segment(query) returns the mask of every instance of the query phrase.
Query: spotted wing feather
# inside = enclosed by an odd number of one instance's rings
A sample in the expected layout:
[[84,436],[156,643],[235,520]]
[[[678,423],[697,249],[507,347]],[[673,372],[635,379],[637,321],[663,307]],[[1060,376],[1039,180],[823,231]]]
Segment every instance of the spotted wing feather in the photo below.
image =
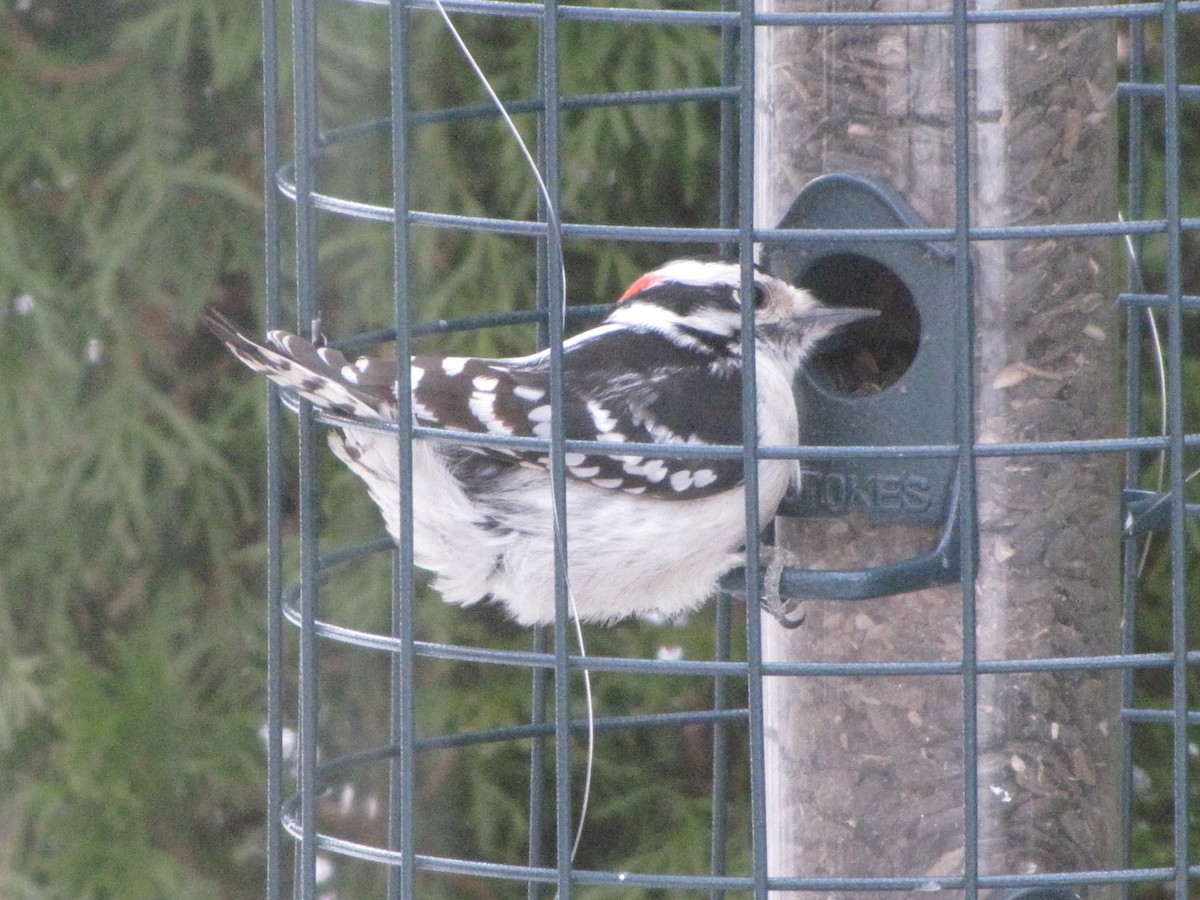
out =
[[[710,355],[676,345],[658,335],[623,332],[620,337],[602,331],[571,344],[564,356],[563,428],[566,439],[639,444],[736,444],[740,442],[740,369],[713,366]],[[413,412],[418,425],[483,434],[549,439],[551,434],[550,365],[548,353],[516,360],[418,356],[412,360]],[[213,312],[206,323],[244,364],[332,413],[371,420],[395,420],[396,367],[393,360],[363,356],[352,363],[334,348],[319,347],[286,331],[271,331],[263,344],[243,334],[225,318]],[[739,485],[743,477],[741,459],[685,458],[638,453],[616,454],[568,451],[564,460],[568,476],[600,487],[664,499],[683,499],[710,495]],[[498,467],[520,465],[549,468],[549,454],[541,450],[464,444],[459,453],[478,461],[459,468],[465,478],[495,479]]]
[[[740,370],[708,366],[708,356],[675,345],[659,336],[622,333],[619,341],[604,332],[571,345],[564,355],[563,429],[567,440],[594,440],[609,443],[666,444],[740,444]],[[499,360],[421,357],[413,359],[414,409],[418,424],[481,433],[548,439],[551,435],[550,366],[547,353],[521,360]],[[741,459],[684,458],[632,452],[628,454],[567,451],[564,462],[569,477],[605,488],[667,499],[707,496],[739,485],[743,477]],[[548,468],[547,452],[473,445],[468,451],[499,463],[506,460]],[[481,482],[494,477],[494,466],[467,467],[467,472],[478,471]]]
[[248,368],[267,376],[281,386],[292,390],[321,409],[343,416],[375,420],[388,417],[388,410],[395,408],[394,393],[390,387],[383,388],[376,383],[360,384],[344,376],[349,367],[345,356],[334,348],[315,347],[312,343],[286,331],[274,330],[268,333],[266,344],[244,335],[225,317],[211,310],[204,322]]

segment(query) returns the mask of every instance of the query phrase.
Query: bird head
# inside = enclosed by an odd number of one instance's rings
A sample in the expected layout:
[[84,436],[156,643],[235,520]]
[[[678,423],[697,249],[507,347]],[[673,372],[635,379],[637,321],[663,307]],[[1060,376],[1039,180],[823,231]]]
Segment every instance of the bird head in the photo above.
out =
[[[704,333],[739,344],[742,322],[742,267],[735,263],[680,258],[641,276],[625,291],[610,319],[684,336]],[[755,332],[758,350],[774,354],[786,367],[797,370],[819,342],[844,325],[879,314],[876,309],[832,306],[821,303],[809,291],[796,287],[755,267],[753,286]]]

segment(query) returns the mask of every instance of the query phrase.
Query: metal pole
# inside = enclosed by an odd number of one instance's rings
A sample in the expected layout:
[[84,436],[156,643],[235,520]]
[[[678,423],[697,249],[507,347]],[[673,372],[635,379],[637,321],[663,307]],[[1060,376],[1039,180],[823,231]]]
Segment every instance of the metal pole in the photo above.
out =
[[[267,567],[266,651],[267,657],[267,745],[266,876],[265,895],[268,900],[282,900],[286,879],[281,812],[284,794],[283,725],[284,720],[283,553],[283,411],[278,387],[272,383],[268,388],[266,489],[268,562]],[[264,107],[263,111],[265,323],[272,328],[281,326],[281,246],[283,229],[280,196],[274,177],[281,161],[279,125],[281,109],[279,18],[275,0],[261,0]]]
[[[1013,659],[1113,654],[1120,651],[1120,458],[1114,455],[993,458],[979,463],[978,647],[982,659]],[[974,35],[978,92],[971,115],[975,120],[976,193],[973,217],[981,226],[1110,220],[1116,207],[1116,34],[1110,22],[1091,21],[1049,26],[979,25]],[[1114,868],[1120,864],[1120,681],[1116,673],[1083,669],[1073,673],[1017,673],[978,679],[980,874]],[[1120,434],[1120,324],[1115,305],[1113,243],[1105,240],[1033,240],[980,243],[976,248],[979,322],[977,424],[980,441],[1048,440]],[[1088,889],[1087,897],[1117,897],[1116,886]]]
[[[962,675],[774,677],[765,685],[771,875],[961,877],[974,897],[973,875],[1115,868],[1119,863],[1118,679],[1098,670],[977,675],[973,661],[1095,655],[1119,652],[1119,463],[1115,456],[1018,456],[972,461],[969,451],[962,459],[975,476],[978,559],[964,569],[974,582],[866,602],[807,602],[804,626],[790,633],[764,621],[764,659],[779,662],[954,661],[965,666]],[[756,208],[759,226],[773,226],[809,179],[836,171],[867,172],[893,185],[936,228],[969,227],[1107,221],[1115,208],[1115,46],[1113,26],[1101,21],[1025,24],[968,24],[963,8],[950,24],[789,26],[760,29],[757,62]],[[969,393],[962,441],[1030,441],[1118,435],[1119,324],[1115,315],[1109,241],[1040,237],[970,244],[974,277],[960,285],[977,327],[964,329],[960,387]],[[928,550],[935,536],[928,526],[876,524],[852,519],[778,520],[777,536],[808,568],[846,568],[880,564]],[[766,12],[828,12],[816,0],[762,0]],[[945,11],[944,4],[909,0],[907,12]],[[838,3],[838,12],[869,12],[872,3]],[[855,305],[851,296],[826,299]]]
[[[301,836],[295,859],[296,865],[294,892],[306,900],[317,896],[316,862],[317,838],[318,692],[319,654],[315,623],[319,607],[318,572],[319,542],[318,427],[308,401],[301,402],[299,416],[299,471],[301,567],[301,620],[298,653],[298,777],[300,798]],[[292,28],[294,83],[294,145],[296,173],[296,284],[299,334],[312,336],[313,321],[319,317],[316,224],[317,212],[313,199],[321,138],[317,110],[317,15],[314,1],[294,3]]]
[[[387,893],[388,900],[406,900],[416,894],[416,728],[414,604],[415,580],[413,563],[412,456],[411,369],[405,365],[398,365],[396,387],[398,399],[397,470],[400,480],[398,521],[402,524],[393,559],[392,594],[392,636],[401,640],[400,651],[391,657],[389,679],[390,713],[390,738],[394,753],[389,759],[389,849],[400,853],[402,864],[388,870]],[[389,36],[392,106],[391,117],[393,205],[395,212],[393,240],[395,359],[408,360],[412,355],[412,339],[409,309],[410,241],[408,224],[409,180],[408,74],[410,31],[409,10],[403,0],[393,0],[390,7]]]

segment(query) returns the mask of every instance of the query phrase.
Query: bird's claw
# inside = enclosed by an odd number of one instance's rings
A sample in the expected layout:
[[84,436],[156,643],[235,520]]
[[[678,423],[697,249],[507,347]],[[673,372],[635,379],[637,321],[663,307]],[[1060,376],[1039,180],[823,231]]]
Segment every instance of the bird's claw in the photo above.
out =
[[782,580],[785,569],[800,564],[799,558],[789,550],[778,547],[762,547],[761,556],[767,563],[764,575],[764,592],[761,602],[762,608],[787,630],[797,628],[804,622],[805,616],[802,612],[797,615],[793,615],[801,608],[802,600],[782,597]]

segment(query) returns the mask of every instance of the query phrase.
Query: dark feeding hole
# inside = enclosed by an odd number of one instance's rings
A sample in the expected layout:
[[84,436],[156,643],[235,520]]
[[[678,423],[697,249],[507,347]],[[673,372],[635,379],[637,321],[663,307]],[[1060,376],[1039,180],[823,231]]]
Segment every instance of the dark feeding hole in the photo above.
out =
[[855,254],[836,254],[819,259],[799,278],[799,284],[829,306],[870,307],[880,311],[880,317],[859,321],[841,329],[818,347],[811,364],[814,372],[832,391],[851,396],[865,396],[881,392],[897,382],[910,367],[917,353],[921,330],[920,317],[911,293],[901,279],[888,267],[870,258]]

